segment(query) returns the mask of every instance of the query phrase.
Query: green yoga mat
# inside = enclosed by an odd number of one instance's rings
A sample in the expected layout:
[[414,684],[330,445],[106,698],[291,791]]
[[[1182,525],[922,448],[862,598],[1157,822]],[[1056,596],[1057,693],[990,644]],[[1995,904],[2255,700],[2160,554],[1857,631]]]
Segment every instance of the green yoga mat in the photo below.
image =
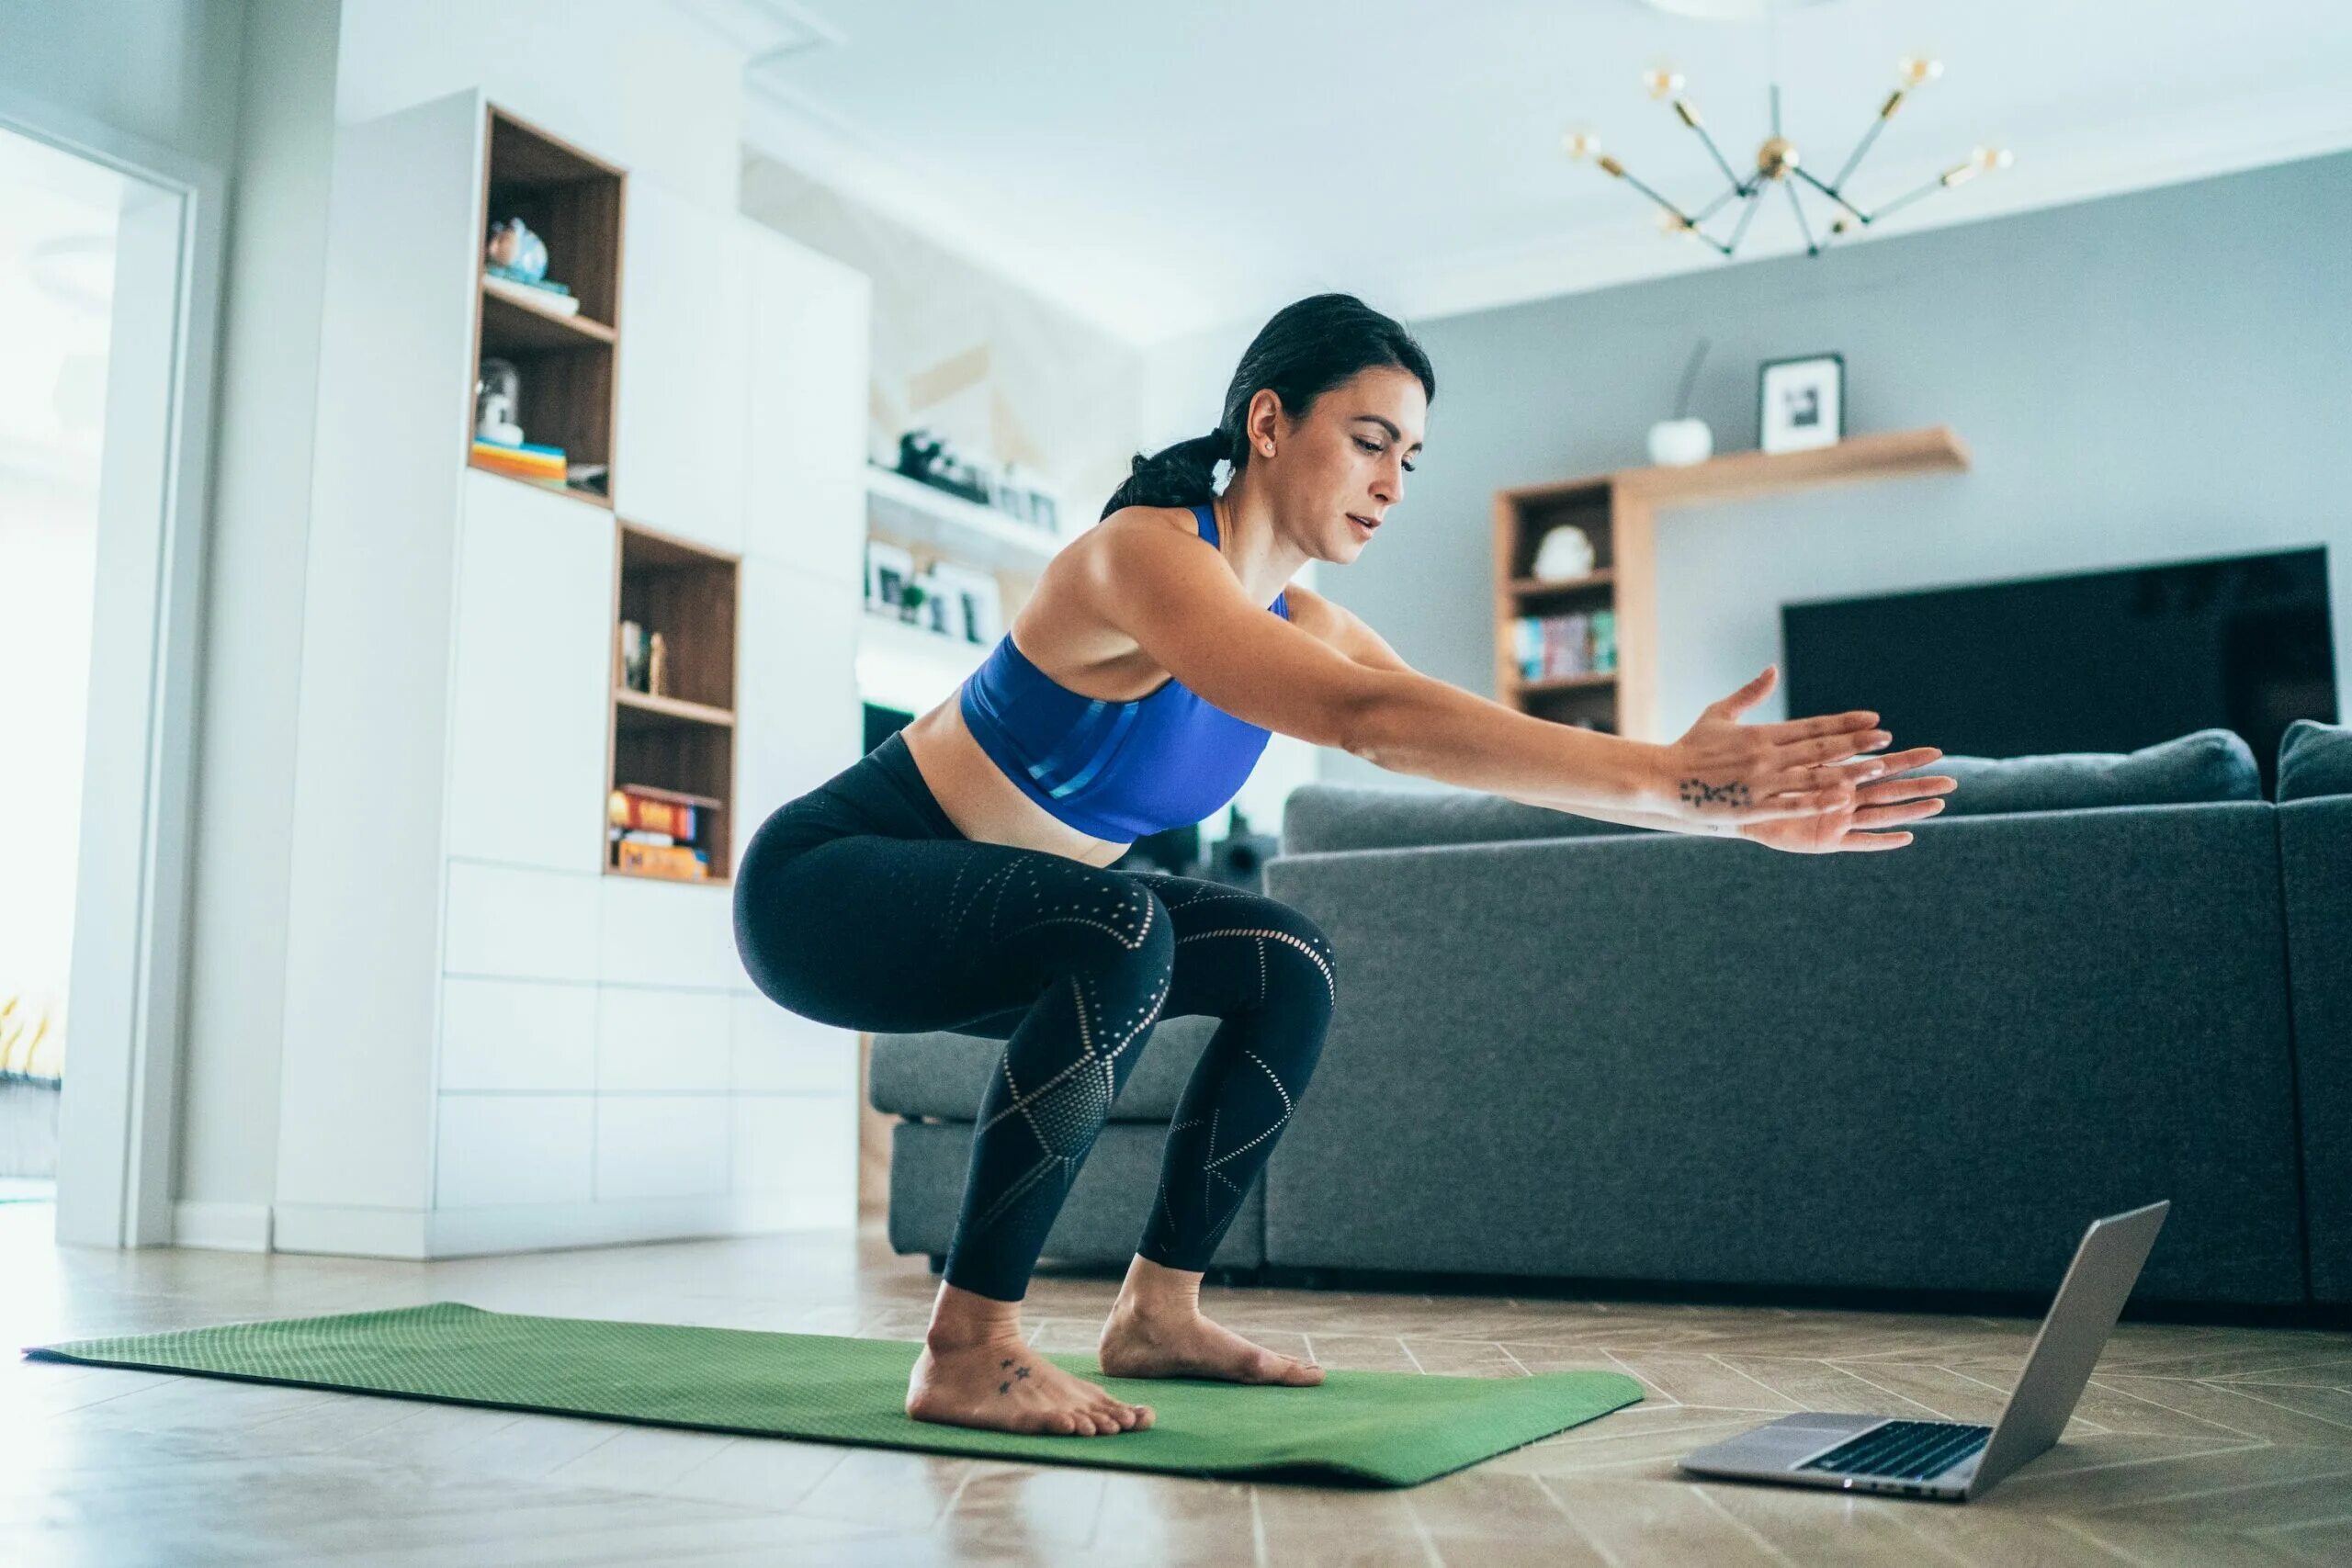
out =
[[1134,1470],[1405,1486],[1419,1483],[1638,1402],[1640,1384],[1617,1372],[1580,1371],[1501,1379],[1332,1371],[1323,1385],[1305,1389],[1101,1378],[1091,1356],[1053,1355],[1049,1359],[1156,1412],[1153,1428],[1101,1438],[1014,1436],[912,1421],[900,1407],[918,1346],[902,1341],[510,1314],[445,1303],[397,1310],[229,1325],[159,1334],[74,1341],[27,1349],[36,1359],[156,1370],[656,1425],[1012,1460],[1067,1462]]

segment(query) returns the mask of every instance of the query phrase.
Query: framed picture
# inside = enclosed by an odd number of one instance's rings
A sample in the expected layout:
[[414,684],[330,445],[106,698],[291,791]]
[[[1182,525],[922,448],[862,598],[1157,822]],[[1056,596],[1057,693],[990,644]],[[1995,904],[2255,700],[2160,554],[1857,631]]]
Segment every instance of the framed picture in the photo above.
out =
[[932,569],[936,591],[947,608],[945,633],[967,643],[992,646],[1002,634],[1001,597],[996,578],[989,573],[944,562]]
[[910,552],[899,547],[871,538],[865,544],[865,608],[869,613],[898,615],[903,589],[913,577],[913,561]]
[[1843,363],[1841,355],[1831,354],[1765,362],[1760,368],[1758,446],[1766,453],[1792,452],[1835,446],[1843,436]]

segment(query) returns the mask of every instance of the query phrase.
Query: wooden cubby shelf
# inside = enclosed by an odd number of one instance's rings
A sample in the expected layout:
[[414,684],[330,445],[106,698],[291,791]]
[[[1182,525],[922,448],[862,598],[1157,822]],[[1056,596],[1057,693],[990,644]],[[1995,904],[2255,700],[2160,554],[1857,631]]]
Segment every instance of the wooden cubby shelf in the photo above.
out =
[[[1832,446],[1794,453],[1738,452],[1690,466],[1643,468],[1499,491],[1493,502],[1496,683],[1499,701],[1539,716],[1647,739],[1657,739],[1655,527],[1659,510],[1854,482],[1968,469],[1968,447],[1949,426],[1852,436]],[[1521,616],[1584,613],[1606,609],[1613,621],[1615,660],[1611,670],[1529,681],[1521,677],[1514,654],[1513,623]],[[1532,576],[1532,562],[1545,532],[1565,523],[1582,528],[1595,547],[1594,570],[1584,578],[1547,582]]]
[[[731,880],[733,825],[740,558],[620,520],[614,598],[608,794],[640,789],[695,809],[697,830],[690,843],[706,856],[707,874],[675,878],[720,885]],[[664,654],[657,690],[639,690],[627,683],[619,629],[623,622],[636,622],[649,640],[659,632]],[[653,876],[666,874],[622,867],[615,824],[608,820],[604,863],[608,874]]]
[[1527,599],[1562,596],[1595,591],[1611,585],[1615,580],[1614,570],[1604,570],[1573,579],[1547,580],[1531,577],[1515,579],[1509,585],[1510,591],[1519,598]]
[[[577,315],[539,309],[481,284],[476,315],[475,364],[496,358],[514,365],[518,384],[516,420],[527,443],[561,448],[569,464],[605,466],[604,491],[542,483],[541,488],[609,508],[617,386],[624,173],[492,106],[487,112],[487,153],[478,234],[485,238],[492,223],[516,217],[546,243],[548,278],[564,284],[580,304]],[[469,466],[512,479],[517,476],[469,457]],[[466,411],[469,452],[474,436],[475,404],[469,398]]]
[[669,723],[686,723],[731,728],[735,722],[732,712],[707,705],[648,694],[627,687],[616,687],[613,698],[622,710],[618,722],[624,728]]

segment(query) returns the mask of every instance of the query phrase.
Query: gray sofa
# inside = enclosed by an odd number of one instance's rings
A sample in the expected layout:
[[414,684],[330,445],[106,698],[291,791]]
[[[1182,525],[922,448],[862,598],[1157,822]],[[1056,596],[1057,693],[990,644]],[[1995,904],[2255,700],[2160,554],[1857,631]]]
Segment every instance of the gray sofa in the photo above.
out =
[[[2148,1298],[2197,1303],[2352,1304],[2352,792],[2263,802],[2242,744],[2210,732],[2070,778],[2044,770],[2065,798],[2156,801],[2041,810],[2023,769],[1953,760],[1962,791],[1898,853],[1798,857],[1737,842],[1627,830],[1479,795],[1312,784],[1293,795],[1267,889],[1318,921],[1340,953],[1340,1005],[1316,1079],[1217,1260],[1238,1269],[1504,1275],[1678,1285],[2047,1293],[2089,1217],[2167,1197],[2175,1207],[2142,1283]],[[974,1111],[1000,1043],[948,1034],[876,1038],[870,1093],[896,1115],[888,1231],[899,1251],[943,1254],[952,1230]],[[1162,1021],[1046,1245],[1048,1258],[1118,1266],[1129,1257],[1152,1194],[1163,1130],[1211,1021]]]

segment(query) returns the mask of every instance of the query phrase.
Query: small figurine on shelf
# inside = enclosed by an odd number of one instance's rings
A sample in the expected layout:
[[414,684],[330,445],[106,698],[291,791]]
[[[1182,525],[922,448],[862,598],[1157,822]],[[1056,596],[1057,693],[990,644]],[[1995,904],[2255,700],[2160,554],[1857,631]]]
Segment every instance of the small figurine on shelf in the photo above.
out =
[[476,387],[477,407],[475,434],[480,439],[512,447],[524,444],[525,431],[514,420],[519,408],[519,372],[509,360],[493,357],[481,360]]
[[492,270],[515,282],[537,285],[544,283],[549,259],[544,241],[518,218],[510,218],[492,222],[485,245],[485,262]]
[[648,690],[649,674],[647,659],[648,649],[643,625],[636,621],[624,619],[619,625],[620,684],[629,690],[642,693]]

